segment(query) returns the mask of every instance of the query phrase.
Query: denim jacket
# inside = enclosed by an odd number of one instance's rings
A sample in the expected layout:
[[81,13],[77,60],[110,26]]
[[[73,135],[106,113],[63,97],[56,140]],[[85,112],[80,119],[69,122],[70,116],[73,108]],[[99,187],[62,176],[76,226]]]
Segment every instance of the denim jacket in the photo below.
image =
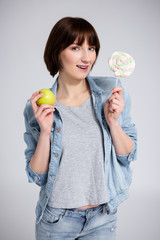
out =
[[[95,112],[97,118],[102,129],[103,135],[105,158],[104,162],[106,186],[108,197],[108,204],[110,211],[114,211],[119,205],[121,203],[129,197],[129,188],[132,178],[132,172],[130,166],[130,162],[136,159],[137,155],[137,131],[134,123],[132,122],[130,114],[131,100],[127,90],[120,80],[114,77],[94,77],[88,75],[86,78],[89,84]],[[39,195],[39,199],[37,203],[36,210],[37,223],[41,220],[44,211],[53,188],[55,180],[61,157],[61,147],[63,132],[63,122],[55,103],[54,120],[50,136],[50,157],[49,170],[45,173],[38,174],[30,167],[30,160],[35,151],[40,134],[40,128],[38,123],[34,116],[29,99],[24,110],[24,115],[26,131],[24,134],[24,139],[28,148],[25,149],[26,165],[26,170],[29,182],[34,182],[41,187]],[[112,140],[109,127],[105,118],[104,111],[104,105],[106,101],[111,95],[111,89],[117,86],[123,87],[123,98],[125,101],[125,106],[118,120],[123,130],[134,142],[134,146],[131,152],[127,155],[120,155],[116,154]],[[57,78],[51,89],[56,97],[56,95],[58,78]]]

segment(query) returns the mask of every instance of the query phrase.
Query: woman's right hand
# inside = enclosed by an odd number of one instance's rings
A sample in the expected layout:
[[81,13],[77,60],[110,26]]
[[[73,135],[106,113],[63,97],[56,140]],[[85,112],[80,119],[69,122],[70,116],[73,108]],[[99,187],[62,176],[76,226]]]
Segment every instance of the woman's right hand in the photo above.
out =
[[36,102],[39,98],[43,96],[43,93],[39,93],[39,91],[38,91],[34,93],[33,93],[31,97],[30,101],[33,111],[34,115],[36,119],[39,124],[41,131],[41,133],[50,134],[52,127],[54,119],[54,115],[53,113],[55,110],[55,102],[53,106],[45,104],[43,104],[40,106],[38,106]]

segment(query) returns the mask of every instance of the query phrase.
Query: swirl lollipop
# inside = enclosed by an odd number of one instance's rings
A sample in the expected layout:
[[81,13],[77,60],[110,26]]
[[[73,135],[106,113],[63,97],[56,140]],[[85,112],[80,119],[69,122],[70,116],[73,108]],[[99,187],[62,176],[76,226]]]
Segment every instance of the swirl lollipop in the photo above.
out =
[[126,53],[118,51],[115,51],[110,57],[108,61],[109,67],[114,73],[116,77],[127,77],[132,74],[135,68],[135,62],[133,58],[133,57]]

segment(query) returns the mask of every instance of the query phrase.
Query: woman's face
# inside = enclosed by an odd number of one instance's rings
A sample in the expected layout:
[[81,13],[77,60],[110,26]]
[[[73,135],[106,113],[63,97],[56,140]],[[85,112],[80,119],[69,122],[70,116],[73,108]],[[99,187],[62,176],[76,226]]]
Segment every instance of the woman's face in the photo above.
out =
[[96,59],[96,55],[95,46],[91,46],[87,44],[89,43],[85,40],[81,46],[79,45],[78,44],[76,40],[75,40],[73,44],[70,45],[66,48],[60,53],[60,60],[62,64],[62,70],[60,70],[60,74],[63,74],[63,76],[68,77],[74,79],[84,79],[89,73],[92,67],[92,66]]

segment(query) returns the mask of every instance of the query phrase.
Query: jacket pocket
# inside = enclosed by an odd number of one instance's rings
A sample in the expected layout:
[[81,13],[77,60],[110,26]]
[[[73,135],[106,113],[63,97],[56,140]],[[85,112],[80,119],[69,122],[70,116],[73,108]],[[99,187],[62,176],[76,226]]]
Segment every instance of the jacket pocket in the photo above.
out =
[[35,139],[37,141],[38,141],[40,134],[40,127],[37,121],[35,120],[31,120],[33,121],[30,121],[29,125],[31,133]]
[[31,132],[36,141],[38,141],[40,135],[40,131],[35,127],[30,127]]

